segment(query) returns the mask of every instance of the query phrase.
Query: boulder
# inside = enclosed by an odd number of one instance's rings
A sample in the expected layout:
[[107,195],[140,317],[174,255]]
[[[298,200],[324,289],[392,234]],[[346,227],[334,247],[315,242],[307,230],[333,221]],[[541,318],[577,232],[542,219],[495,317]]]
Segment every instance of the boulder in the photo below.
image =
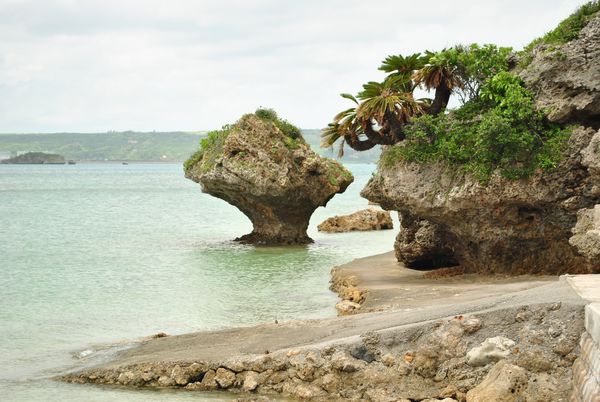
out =
[[201,185],[201,191],[222,199],[235,206],[249,218],[253,225],[253,232],[237,239],[242,242],[271,245],[308,243],[312,241],[306,234],[310,218],[315,209],[326,204],[335,194],[344,192],[353,179],[352,174],[336,161],[322,157],[315,153],[301,137],[293,138],[283,133],[272,120],[262,119],[252,113],[244,116],[206,149],[202,149],[186,166],[185,176]]
[[474,388],[467,392],[467,402],[487,402],[491,401],[500,402],[512,402],[520,400],[519,397],[527,387],[528,381],[528,376],[526,370],[517,366],[509,364],[504,361],[495,364],[481,383]]
[[318,230],[324,232],[334,233],[356,231],[367,231],[376,230],[393,229],[393,223],[389,212],[372,208],[368,208],[348,215],[336,216],[327,219],[318,225]]
[[569,243],[577,249],[579,253],[586,257],[590,261],[600,265],[600,205],[596,204],[593,208],[579,210],[577,214],[577,222],[572,231],[574,235],[569,239]]
[[224,368],[217,368],[214,379],[219,386],[224,389],[231,387],[234,383],[236,378],[236,374]]
[[242,391],[247,392],[253,391],[258,387],[259,383],[259,375],[258,373],[253,371],[248,371],[250,372],[247,372],[244,378],[242,387]]
[[498,335],[497,337],[489,338],[480,344],[482,345],[472,348],[467,354],[467,363],[472,366],[484,366],[492,362],[496,362],[509,356],[511,352],[511,348],[515,345],[515,342],[507,338]]

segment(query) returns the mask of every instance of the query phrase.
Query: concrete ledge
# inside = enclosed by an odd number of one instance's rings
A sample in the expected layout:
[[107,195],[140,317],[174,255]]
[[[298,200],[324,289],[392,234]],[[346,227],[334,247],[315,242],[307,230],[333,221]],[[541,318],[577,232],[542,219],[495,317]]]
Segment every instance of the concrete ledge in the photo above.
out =
[[587,275],[565,275],[560,278],[565,278],[568,283],[581,298],[591,303],[600,302],[600,274],[589,274]]
[[560,278],[564,279],[581,298],[590,303],[585,306],[585,324],[586,332],[582,333],[580,344],[581,353],[579,357],[573,365],[573,390],[570,401],[575,402],[600,402],[600,282],[600,275],[566,275]]
[[[591,303],[585,307],[585,328],[597,345],[600,345],[600,303]],[[597,291],[600,292],[600,287]]]

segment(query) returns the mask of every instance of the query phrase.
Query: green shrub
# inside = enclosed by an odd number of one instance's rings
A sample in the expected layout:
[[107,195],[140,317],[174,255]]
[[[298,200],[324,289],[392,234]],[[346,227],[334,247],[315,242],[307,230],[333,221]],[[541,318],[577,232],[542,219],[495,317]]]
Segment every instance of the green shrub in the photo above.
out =
[[301,130],[286,120],[279,118],[275,110],[268,108],[260,108],[256,110],[255,115],[261,119],[273,122],[277,128],[283,132],[287,136],[293,139],[301,138]]
[[472,174],[482,183],[486,183],[497,168],[501,175],[509,179],[519,179],[529,177],[537,168],[550,169],[555,167],[561,158],[564,145],[570,134],[570,130],[548,122],[544,112],[535,108],[533,94],[523,86],[520,78],[510,72],[499,72],[481,87],[481,97],[473,100],[450,114],[434,116],[426,115],[415,119],[406,128],[407,140],[388,149],[382,155],[381,163],[384,168],[390,167],[401,160],[423,163],[440,162],[461,166],[464,170]]
[[208,133],[206,137],[200,140],[200,148],[189,159],[184,162],[184,171],[187,172],[198,163],[202,162],[201,171],[205,172],[209,170],[213,167],[215,162],[221,151],[225,140],[230,132],[232,128],[230,125],[224,125],[221,130],[215,130]]
[[270,108],[259,108],[255,111],[255,115],[261,119],[275,122],[279,119],[277,114],[275,110]]
[[556,28],[550,31],[543,36],[532,41],[524,48],[521,54],[523,60],[521,64],[525,66],[531,61],[533,49],[539,44],[552,45],[558,46],[578,38],[580,32],[588,23],[600,10],[600,2],[595,0],[587,3],[578,8],[577,10],[564,20],[560,22]]

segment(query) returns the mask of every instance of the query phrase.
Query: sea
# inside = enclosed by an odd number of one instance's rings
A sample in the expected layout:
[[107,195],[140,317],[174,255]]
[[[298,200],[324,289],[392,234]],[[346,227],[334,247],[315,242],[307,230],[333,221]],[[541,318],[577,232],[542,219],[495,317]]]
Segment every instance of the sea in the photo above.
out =
[[199,185],[184,178],[181,164],[138,164],[81,163],[74,165],[0,165],[0,401],[227,401],[235,398],[233,394],[192,392],[181,390],[142,390],[119,387],[67,384],[51,380],[54,376],[104,361],[148,336],[161,332],[172,335],[190,332],[251,325],[259,323],[335,316],[336,295],[328,289],[331,268],[357,258],[392,250],[396,230],[327,234],[318,232],[315,227],[327,217],[354,212],[369,205],[358,194],[377,167],[371,164],[348,164],[356,180],[347,190],[316,211],[311,219],[309,234],[315,241],[312,245],[287,247],[256,247],[235,243],[232,239],[251,231],[251,222],[231,204],[201,192]]

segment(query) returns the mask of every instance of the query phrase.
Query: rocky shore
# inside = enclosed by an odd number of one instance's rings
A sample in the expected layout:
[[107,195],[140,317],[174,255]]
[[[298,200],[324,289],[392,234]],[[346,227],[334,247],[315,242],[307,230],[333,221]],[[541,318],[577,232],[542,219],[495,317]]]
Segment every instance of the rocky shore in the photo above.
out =
[[[241,393],[242,400],[256,394],[272,397],[278,395],[306,400],[429,401],[465,401],[514,400],[515,395],[524,401],[567,401],[571,388],[572,366],[579,353],[579,342],[583,329],[583,301],[565,281],[555,279],[542,281],[512,281],[493,285],[499,291],[492,295],[467,291],[460,297],[451,292],[469,288],[469,284],[454,283],[454,290],[441,291],[436,301],[412,282],[395,291],[397,295],[408,294],[415,299],[404,309],[380,307],[383,311],[322,320],[299,321],[152,339],[122,353],[112,362],[60,377],[62,381],[158,388],[168,387],[202,391],[224,390]],[[424,279],[422,284],[434,288],[441,282],[434,279]],[[378,290],[366,288],[366,300]],[[367,267],[370,259],[363,259],[360,264]],[[358,278],[355,286],[365,289]],[[380,260],[377,264],[382,267],[388,263]]]

